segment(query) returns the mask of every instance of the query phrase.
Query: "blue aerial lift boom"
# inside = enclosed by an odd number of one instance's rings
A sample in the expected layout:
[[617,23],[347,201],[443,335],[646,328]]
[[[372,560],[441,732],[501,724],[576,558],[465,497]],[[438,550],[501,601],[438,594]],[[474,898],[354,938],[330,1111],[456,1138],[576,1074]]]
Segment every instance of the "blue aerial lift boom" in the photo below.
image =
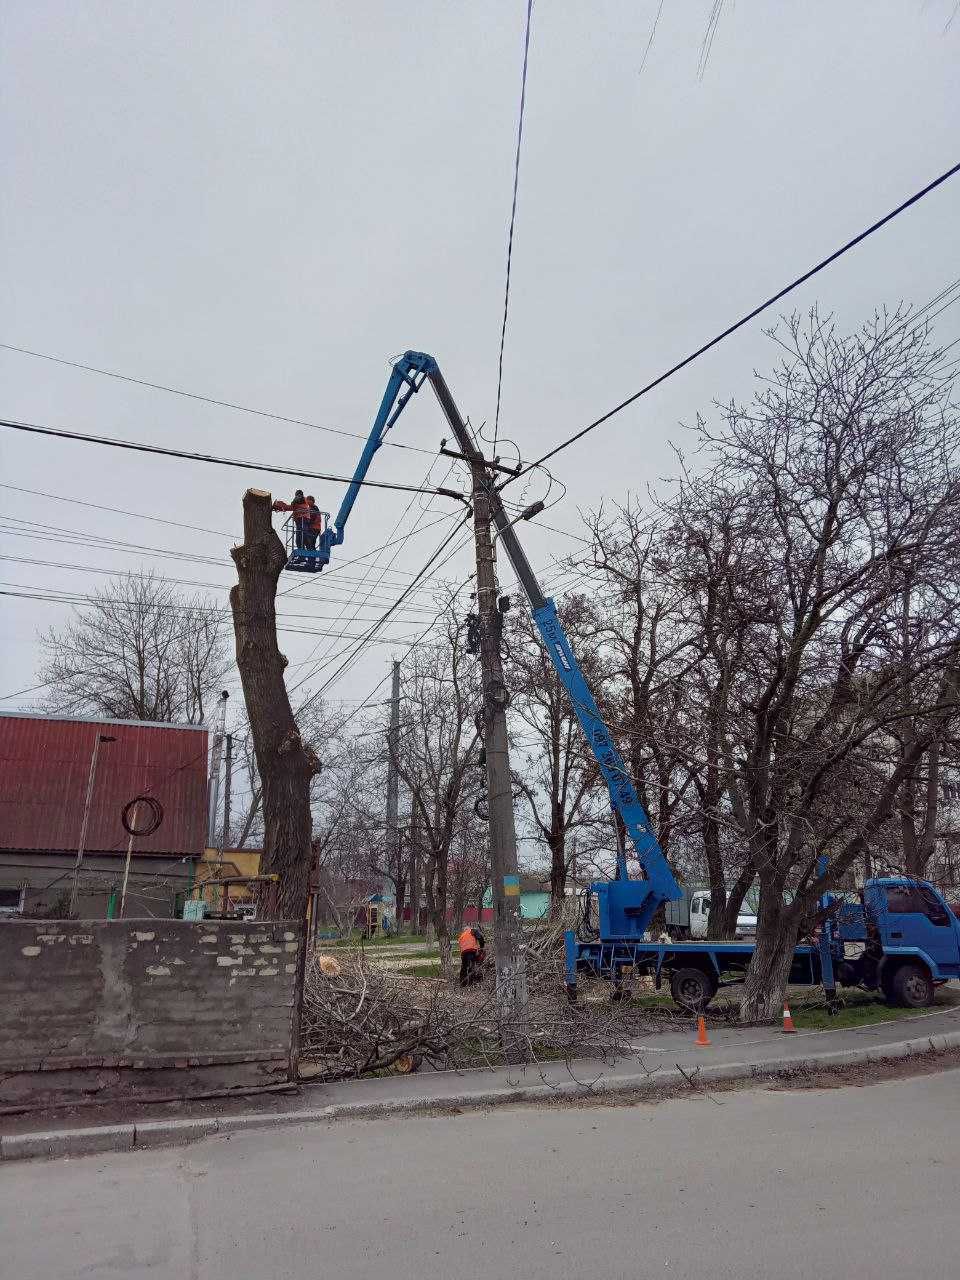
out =
[[[589,886],[599,905],[595,937],[579,938],[570,930],[565,936],[567,990],[574,997],[578,972],[618,981],[626,971],[652,974],[658,987],[667,973],[675,1001],[683,1006],[703,1008],[721,984],[741,981],[753,954],[753,944],[744,942],[653,942],[645,936],[660,906],[682,895],[610,733],[603,720],[561,624],[554,601],[544,595],[504,507],[490,470],[482,464],[475,473],[485,488],[497,534],[528,599],[536,626],[608,787],[612,806],[621,818],[645,878],[629,880],[625,850],[618,851],[615,878]],[[832,1002],[836,981],[882,991],[890,1001],[918,1006],[932,1002],[935,984],[960,976],[960,921],[932,886],[899,878],[867,881],[860,905],[834,920],[826,917],[818,942],[796,947],[789,981],[824,986]],[[288,568],[301,569],[313,559],[318,570],[329,562],[332,547],[343,544],[347,522],[376,452],[413,395],[429,381],[465,462],[485,464],[433,356],[408,350],[395,364],[363,452],[334,522],[318,536],[316,551],[293,548]],[[867,941],[862,957],[847,958],[845,944]],[[459,499],[463,495],[442,489],[437,491]],[[828,895],[820,904],[827,910],[832,901]],[[535,514],[536,504],[517,519]]]
[[[333,522],[325,519],[326,526],[318,536],[315,550],[296,546],[293,520],[288,521],[288,570],[320,572],[329,562],[332,548],[343,544],[346,525],[373,458],[410,399],[421,387],[430,367],[437,367],[431,356],[408,351],[394,365],[377,414],[352,479]],[[463,495],[439,488],[438,493],[457,498]]]
[[[489,473],[484,469],[492,518],[500,541],[527,596],[538,629],[610,791],[611,801],[621,818],[647,879],[629,881],[625,851],[619,853],[615,880],[591,886],[599,900],[601,933],[640,940],[660,905],[682,896],[620,755],[603,720],[559,620],[554,602],[544,595]],[[331,549],[344,543],[346,524],[374,456],[412,396],[429,381],[464,459],[484,463],[434,357],[409,350],[395,362],[367,441],[335,520],[318,538],[316,552],[296,549],[290,560],[315,561],[318,569],[329,563]],[[288,568],[301,569],[303,564],[288,563]]]

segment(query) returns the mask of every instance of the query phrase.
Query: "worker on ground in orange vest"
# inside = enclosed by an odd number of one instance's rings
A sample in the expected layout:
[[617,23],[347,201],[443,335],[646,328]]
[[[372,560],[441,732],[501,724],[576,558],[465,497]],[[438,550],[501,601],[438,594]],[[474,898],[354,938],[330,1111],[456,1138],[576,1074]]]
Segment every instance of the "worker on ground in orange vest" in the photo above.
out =
[[310,502],[304,495],[303,490],[297,489],[291,503],[287,503],[280,499],[275,500],[273,504],[273,511],[290,511],[294,520],[295,534],[295,545],[297,549],[303,548],[310,524]]
[[462,930],[458,940],[461,957],[461,965],[459,982],[462,988],[482,981],[483,966],[485,955],[485,938],[478,926],[468,926]]

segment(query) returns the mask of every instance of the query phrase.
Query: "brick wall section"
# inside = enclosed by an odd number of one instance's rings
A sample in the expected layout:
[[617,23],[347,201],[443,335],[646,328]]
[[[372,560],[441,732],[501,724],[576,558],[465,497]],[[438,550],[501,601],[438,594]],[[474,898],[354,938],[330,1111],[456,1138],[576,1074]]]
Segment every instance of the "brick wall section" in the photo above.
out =
[[0,1104],[41,1096],[46,1100],[92,1093],[107,1098],[194,1093],[210,1089],[286,1080],[302,927],[284,922],[140,920],[115,921],[0,921]]

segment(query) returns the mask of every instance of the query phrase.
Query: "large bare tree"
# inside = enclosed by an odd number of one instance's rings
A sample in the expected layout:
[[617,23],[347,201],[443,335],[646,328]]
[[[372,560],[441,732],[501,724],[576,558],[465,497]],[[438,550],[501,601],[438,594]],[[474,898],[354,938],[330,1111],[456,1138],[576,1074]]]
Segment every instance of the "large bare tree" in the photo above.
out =
[[186,598],[152,570],[122,575],[94,594],[89,603],[77,608],[71,621],[62,629],[53,628],[40,637],[43,660],[38,676],[49,686],[45,704],[53,712],[161,722],[202,723],[230,665],[227,643],[227,614],[202,594]]
[[663,570],[671,555],[670,543],[658,520],[631,503],[616,508],[613,518],[605,521],[601,512],[592,518],[594,574],[604,585],[602,600],[594,610],[598,636],[605,642],[609,657],[609,678],[604,700],[637,793],[653,823],[662,849],[669,855],[672,834],[692,779],[687,744],[690,714],[686,699],[689,675],[696,665],[696,644],[689,625],[684,594]]
[[405,712],[395,751],[397,772],[409,793],[427,909],[439,943],[442,968],[448,973],[450,965],[450,938],[448,920],[450,859],[464,808],[481,794],[482,775],[478,767],[480,736],[476,718],[479,705],[477,660],[467,652],[464,633],[451,607],[446,614],[446,635],[420,646],[403,665],[402,686]]
[[[749,406],[730,404],[718,431],[700,423],[701,475],[690,482],[703,512],[740,505],[752,518],[740,524],[738,553],[723,583],[728,621],[740,629],[739,667],[722,709],[721,747],[728,810],[761,887],[757,946],[747,975],[740,1013],[747,1019],[774,1017],[781,1004],[794,946],[822,891],[836,884],[895,819],[907,781],[958,715],[957,667],[960,630],[960,480],[955,469],[958,432],[940,351],[901,315],[880,315],[856,334],[843,335],[814,312],[805,322],[795,318],[778,337],[786,356]],[[906,590],[923,625],[902,626]],[[830,857],[827,873],[818,874],[818,858]]]
[[[574,709],[527,611],[523,610],[510,628],[506,672],[511,694],[511,740],[515,749],[514,786],[527,802],[527,810],[538,840],[545,844],[549,853],[551,909],[556,913],[563,905],[574,848],[571,838],[581,827],[595,822],[597,803],[602,803],[598,767],[583,737]],[[596,625],[584,598],[573,596],[559,604],[559,615],[590,685],[597,688]]]

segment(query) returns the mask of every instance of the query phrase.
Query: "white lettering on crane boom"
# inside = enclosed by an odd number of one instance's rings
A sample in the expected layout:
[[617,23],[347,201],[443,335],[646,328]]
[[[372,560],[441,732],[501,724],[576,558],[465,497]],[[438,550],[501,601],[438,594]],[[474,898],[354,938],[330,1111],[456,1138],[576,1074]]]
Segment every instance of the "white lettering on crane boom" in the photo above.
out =
[[571,668],[570,664],[565,654],[562,646],[559,642],[555,642],[555,648],[558,654],[560,660],[565,670],[569,672]]

